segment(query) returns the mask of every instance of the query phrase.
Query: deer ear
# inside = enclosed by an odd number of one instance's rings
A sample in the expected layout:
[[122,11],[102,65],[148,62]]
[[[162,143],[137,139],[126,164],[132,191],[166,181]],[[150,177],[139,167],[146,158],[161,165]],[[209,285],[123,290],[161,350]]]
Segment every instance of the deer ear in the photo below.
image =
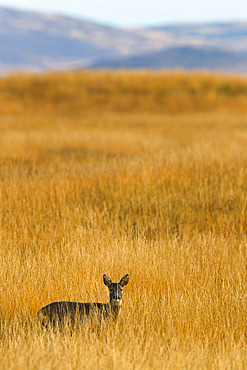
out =
[[129,280],[129,274],[127,274],[120,280],[119,285],[123,286],[122,287],[128,284]]
[[104,284],[108,287],[110,287],[112,285],[112,281],[111,280],[108,276],[104,274],[103,277]]

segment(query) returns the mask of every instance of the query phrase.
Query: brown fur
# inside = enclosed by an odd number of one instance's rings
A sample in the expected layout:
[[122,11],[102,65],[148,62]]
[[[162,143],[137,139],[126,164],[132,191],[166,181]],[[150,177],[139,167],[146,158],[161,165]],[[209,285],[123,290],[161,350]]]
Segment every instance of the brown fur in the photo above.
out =
[[105,275],[103,276],[104,284],[108,287],[110,296],[110,303],[86,303],[63,301],[58,302],[54,302],[40,309],[38,313],[38,318],[43,325],[47,326],[52,324],[52,327],[64,325],[66,323],[71,323],[72,326],[74,326],[77,320],[81,322],[85,321],[85,319],[96,317],[100,319],[106,319],[111,315],[113,319],[117,319],[121,308],[122,300],[122,288],[128,283],[129,279],[129,275],[127,274],[121,279],[119,283],[112,283],[111,279]]

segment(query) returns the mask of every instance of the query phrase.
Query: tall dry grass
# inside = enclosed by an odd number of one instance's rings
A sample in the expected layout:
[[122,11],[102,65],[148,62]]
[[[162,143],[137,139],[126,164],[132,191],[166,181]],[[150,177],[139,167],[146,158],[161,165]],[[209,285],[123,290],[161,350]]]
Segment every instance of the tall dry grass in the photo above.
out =
[[[247,268],[246,208],[247,160],[247,81],[238,77],[217,76],[177,73],[173,74],[86,72],[33,76],[13,76],[0,80],[1,230],[0,269],[0,365],[2,369],[109,369],[189,369],[247,368],[247,294],[246,290]],[[92,327],[81,327],[71,336],[43,331],[37,323],[36,315],[39,308],[55,300],[96,301],[105,302],[109,299],[101,278],[104,272],[117,281],[126,273],[130,273],[130,284],[125,288],[123,308],[117,324],[98,330]]]

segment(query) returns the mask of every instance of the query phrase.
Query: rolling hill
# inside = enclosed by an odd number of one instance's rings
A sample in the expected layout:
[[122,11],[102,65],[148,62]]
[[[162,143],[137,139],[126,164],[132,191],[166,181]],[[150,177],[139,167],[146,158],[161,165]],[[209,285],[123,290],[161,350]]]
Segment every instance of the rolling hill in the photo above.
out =
[[182,47],[168,48],[161,51],[130,57],[101,61],[92,65],[92,68],[121,69],[154,69],[156,70],[167,69],[204,70],[213,71],[246,74],[247,72],[247,54],[233,51],[226,51],[219,49],[207,47],[203,47],[181,46]]
[[51,14],[28,12],[5,8],[0,8],[0,73],[5,73],[14,70],[33,70],[37,71],[86,68],[144,68],[153,69],[172,68],[221,70],[231,72],[246,73],[247,37],[247,23],[208,24],[188,25],[158,26],[140,29],[123,29],[99,24],[86,20]]

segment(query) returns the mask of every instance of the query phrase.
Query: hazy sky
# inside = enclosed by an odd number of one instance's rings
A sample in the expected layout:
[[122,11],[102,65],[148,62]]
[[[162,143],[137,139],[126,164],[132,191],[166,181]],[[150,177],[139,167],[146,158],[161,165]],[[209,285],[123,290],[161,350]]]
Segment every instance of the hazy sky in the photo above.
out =
[[44,0],[40,1],[28,0],[0,0],[0,6],[15,7],[26,10],[28,9],[75,16],[113,25],[128,26],[150,25],[183,22],[223,21],[236,20],[243,20],[247,21],[247,0]]

